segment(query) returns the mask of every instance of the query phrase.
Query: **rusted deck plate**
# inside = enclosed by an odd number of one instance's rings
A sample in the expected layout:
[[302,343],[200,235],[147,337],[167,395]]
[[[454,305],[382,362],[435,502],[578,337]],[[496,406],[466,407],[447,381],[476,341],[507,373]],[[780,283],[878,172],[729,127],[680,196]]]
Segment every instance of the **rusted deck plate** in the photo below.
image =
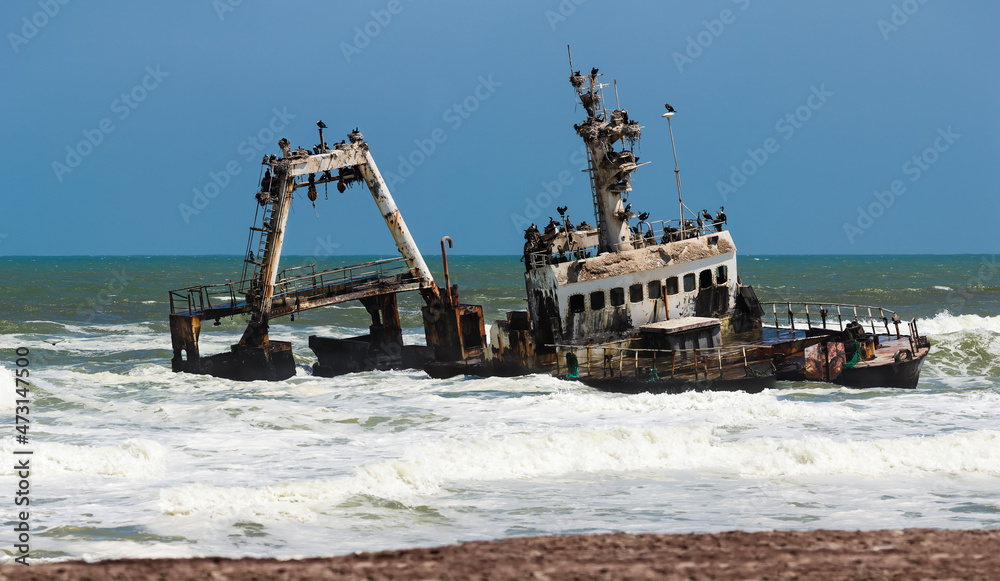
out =
[[866,360],[858,361],[853,367],[857,369],[890,365],[896,362],[895,357],[898,352],[902,350],[911,351],[911,359],[921,358],[929,352],[929,348],[918,348],[912,351],[910,348],[910,342],[906,336],[900,339],[890,339],[886,340],[880,336],[881,346],[875,350],[875,357],[870,360]]

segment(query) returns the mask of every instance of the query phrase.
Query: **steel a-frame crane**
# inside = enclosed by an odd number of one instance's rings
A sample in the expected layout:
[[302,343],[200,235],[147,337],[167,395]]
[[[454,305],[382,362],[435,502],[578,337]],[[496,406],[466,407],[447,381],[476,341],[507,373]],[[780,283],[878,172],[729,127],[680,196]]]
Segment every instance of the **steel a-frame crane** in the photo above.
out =
[[[418,365],[426,360],[451,361],[480,357],[486,340],[481,306],[458,305],[457,288],[442,292],[436,284],[360,132],[350,132],[348,139],[330,148],[324,143],[320,127],[320,144],[311,153],[304,149],[291,150],[286,139],[279,142],[283,156],[264,157],[265,172],[256,198],[261,207],[260,219],[251,229],[251,240],[245,260],[244,275],[238,283],[197,286],[171,291],[171,331],[174,354],[172,370],[246,380],[258,379],[281,380],[296,374],[290,343],[269,339],[269,321],[286,314],[359,299],[373,317],[369,335],[346,340],[310,337],[310,345],[321,360],[314,370],[318,376],[365,369]],[[317,185],[335,183],[341,193],[354,182],[365,182],[402,257],[318,272],[311,266],[278,270],[294,191],[307,186],[309,198],[315,202]],[[228,352],[201,358],[198,347],[201,321],[248,313],[250,320],[239,342]],[[428,346],[404,350],[395,294],[399,292],[418,290],[426,304],[422,311]]]

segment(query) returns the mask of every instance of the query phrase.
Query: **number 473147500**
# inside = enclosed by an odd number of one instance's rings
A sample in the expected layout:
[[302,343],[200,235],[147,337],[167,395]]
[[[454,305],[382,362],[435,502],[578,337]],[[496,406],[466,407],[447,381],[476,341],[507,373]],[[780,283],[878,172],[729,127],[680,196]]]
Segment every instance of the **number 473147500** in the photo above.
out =
[[29,419],[25,416],[30,412],[29,403],[30,403],[29,394],[30,383],[26,379],[31,375],[27,367],[29,361],[27,358],[28,352],[28,348],[22,347],[17,350],[18,358],[16,362],[17,368],[15,371],[15,384],[17,396],[15,414],[16,412],[15,423],[17,424],[16,431],[23,435],[27,435]]

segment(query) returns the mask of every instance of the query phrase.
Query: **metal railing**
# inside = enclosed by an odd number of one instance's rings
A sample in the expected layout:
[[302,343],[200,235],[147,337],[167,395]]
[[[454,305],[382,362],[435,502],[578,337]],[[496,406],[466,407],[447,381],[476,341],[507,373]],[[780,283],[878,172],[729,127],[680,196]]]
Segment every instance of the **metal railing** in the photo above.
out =
[[[204,285],[169,291],[171,314],[185,312],[189,315],[194,315],[207,309],[224,308],[237,308],[240,304],[245,302],[244,293],[240,290],[250,280]],[[213,295],[216,301],[213,305]],[[228,299],[228,305],[224,304]]]
[[[845,327],[845,316],[848,323],[856,322],[870,329],[873,335],[879,334],[876,330],[876,320],[884,327],[886,335],[890,335],[889,325],[890,319],[895,323],[897,339],[900,335],[899,330],[900,321],[895,311],[886,308],[867,305],[812,302],[763,301],[759,304],[766,310],[762,320],[766,328],[772,322],[767,320],[766,306],[771,305],[773,327],[768,328],[792,330],[793,338],[797,331],[812,328],[832,329],[832,316],[836,315],[836,330],[843,331]],[[820,327],[813,327],[813,317],[819,317]],[[778,305],[785,307],[780,316],[784,326],[779,321]],[[801,325],[804,318],[805,326]]]
[[540,251],[529,254],[528,258],[530,268],[535,269],[547,265],[578,260],[597,256],[599,249],[598,245],[574,248],[570,250],[561,252]]
[[[405,259],[401,257],[374,261],[316,272],[313,264],[284,269],[278,273],[272,300],[280,300],[289,295],[312,291],[340,285],[346,286],[355,285],[359,288],[378,285],[391,278],[404,278],[411,273]],[[238,311],[247,308],[246,296],[258,282],[252,279],[245,279],[240,281],[196,286],[169,291],[171,314],[185,313],[192,315],[215,309],[232,309]]]
[[[722,231],[714,229],[714,222],[704,224],[700,228],[695,220],[686,220],[686,226],[682,229],[679,219],[637,223],[632,232],[632,249],[640,249],[645,247],[707,236]],[[529,267],[533,269],[548,265],[577,260],[597,256],[599,251],[599,245],[557,250],[545,250],[529,253],[527,257]]]
[[[274,299],[279,299],[287,295],[338,285],[346,285],[357,284],[363,286],[367,284],[377,285],[387,279],[395,277],[403,277],[411,273],[405,260],[401,257],[381,260],[323,271],[317,273],[314,269],[314,265],[310,265],[288,269],[281,271],[275,284]],[[287,273],[306,268],[313,269],[307,274],[297,273],[293,276],[287,276]]]
[[[696,220],[685,220],[686,224],[682,228],[680,219],[658,220],[650,222],[641,222],[637,225],[638,235],[633,232],[633,246],[640,248],[647,246],[696,238],[713,234],[723,230],[714,228],[715,222],[703,222],[703,226],[699,227]],[[720,221],[720,225],[725,223]]]

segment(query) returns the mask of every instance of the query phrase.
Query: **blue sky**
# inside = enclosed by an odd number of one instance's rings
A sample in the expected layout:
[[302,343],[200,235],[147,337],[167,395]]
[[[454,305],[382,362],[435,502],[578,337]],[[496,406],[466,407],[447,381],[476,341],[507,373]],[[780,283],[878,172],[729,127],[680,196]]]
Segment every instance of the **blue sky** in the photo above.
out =
[[[318,143],[315,121],[324,120],[329,142],[360,126],[417,242],[426,254],[437,254],[441,235],[452,236],[457,254],[519,254],[522,244],[521,219],[543,223],[564,204],[574,221],[594,221],[588,183],[575,155],[582,145],[571,126],[585,117],[567,80],[566,44],[572,45],[574,69],[600,68],[605,83],[617,79],[621,106],[646,127],[638,155],[650,164],[636,172],[632,208],[664,219],[676,217],[676,193],[662,103],[671,102],[685,200],[693,209],[725,207],[740,253],[986,253],[1000,250],[990,219],[999,212],[994,171],[1000,152],[1000,83],[997,72],[999,5],[984,0],[946,3],[940,0],[807,2],[744,0],[689,2],[512,1],[495,3],[385,1],[269,3],[233,0],[170,2],[5,1],[1,59],[5,78],[2,155],[5,160],[0,255],[141,254],[242,254],[253,216],[261,156],[279,152],[277,139],[308,147]],[[315,210],[303,194],[295,202],[286,240],[286,254],[391,254],[395,248],[367,190],[356,187],[344,193],[321,191]]]

